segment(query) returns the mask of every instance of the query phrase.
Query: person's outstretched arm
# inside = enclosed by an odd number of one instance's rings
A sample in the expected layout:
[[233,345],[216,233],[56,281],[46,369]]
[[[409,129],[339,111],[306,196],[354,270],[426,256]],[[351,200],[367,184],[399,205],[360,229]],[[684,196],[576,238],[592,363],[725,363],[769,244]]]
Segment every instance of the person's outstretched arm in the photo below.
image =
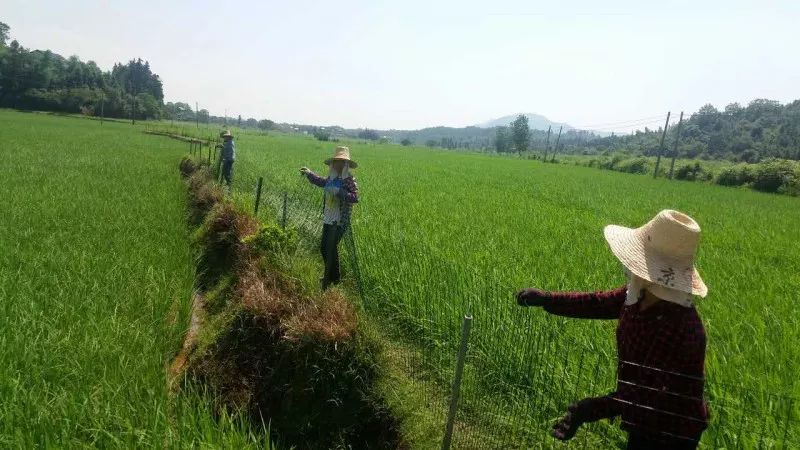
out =
[[307,177],[308,180],[313,184],[319,187],[324,187],[327,181],[327,179],[318,175],[306,167],[302,167],[300,170],[301,174]]
[[626,285],[613,290],[594,292],[549,292],[536,289],[526,289],[519,291],[516,295],[517,301],[520,306],[538,306],[543,308],[548,312],[552,314],[567,317],[593,319],[618,319],[626,297]]

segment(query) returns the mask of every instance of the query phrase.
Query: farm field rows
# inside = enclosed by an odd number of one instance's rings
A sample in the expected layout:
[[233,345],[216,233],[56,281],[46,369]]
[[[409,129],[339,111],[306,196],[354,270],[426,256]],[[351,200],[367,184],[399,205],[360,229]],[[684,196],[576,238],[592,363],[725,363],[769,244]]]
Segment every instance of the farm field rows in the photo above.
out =
[[171,448],[209,445],[236,448],[265,445],[237,420],[216,419],[200,395],[169,397],[165,368],[180,345],[185,330],[194,273],[184,209],[185,190],[175,169],[184,149],[177,142],[142,134],[137,126],[0,110],[0,175],[3,181],[0,229],[0,361],[0,448]]

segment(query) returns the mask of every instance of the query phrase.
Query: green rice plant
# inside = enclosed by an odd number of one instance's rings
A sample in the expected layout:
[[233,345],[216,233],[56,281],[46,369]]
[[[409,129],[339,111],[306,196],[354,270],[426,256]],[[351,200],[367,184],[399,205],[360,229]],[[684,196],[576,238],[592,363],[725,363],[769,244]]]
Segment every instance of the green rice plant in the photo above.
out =
[[189,305],[195,274],[186,221],[186,192],[175,168],[187,147],[177,141],[142,134],[139,126],[0,110],[2,209],[0,217],[0,411],[0,448],[268,448],[268,425],[244,422],[235,412],[214,411],[205,392],[192,392],[176,397],[168,391],[166,368],[179,347],[188,322]]

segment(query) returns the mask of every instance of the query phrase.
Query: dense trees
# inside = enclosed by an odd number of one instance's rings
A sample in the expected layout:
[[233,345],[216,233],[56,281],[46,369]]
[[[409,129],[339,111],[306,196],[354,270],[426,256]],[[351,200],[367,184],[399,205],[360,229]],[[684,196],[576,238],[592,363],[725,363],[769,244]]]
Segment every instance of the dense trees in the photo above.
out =
[[[110,71],[102,71],[94,61],[83,62],[76,55],[65,58],[48,50],[29,50],[10,38],[8,25],[0,22],[0,107],[5,107],[98,115],[102,112],[107,117],[147,119],[162,119],[228,125],[227,118],[214,116],[205,109],[198,111],[187,103],[173,102],[164,103],[163,82],[152,70],[148,62],[136,57],[125,64],[116,63]],[[262,119],[262,127],[254,117],[243,121],[240,115],[236,121],[237,125],[254,128],[274,129],[274,122]]]
[[[773,100],[755,99],[745,107],[737,103],[728,104],[721,112],[711,105],[704,105],[683,124],[677,156],[686,158],[719,159],[753,163],[767,158],[800,159],[800,99],[785,105]],[[620,151],[633,154],[654,155],[658,150],[658,140],[661,130],[646,130],[625,136],[614,136],[590,140],[583,148],[601,153]],[[676,128],[672,126],[668,132],[668,142],[674,142],[676,135]]]
[[494,143],[496,151],[499,153],[504,153],[510,151],[511,148],[510,139],[507,127],[503,126],[498,126],[496,129],[496,134]]
[[76,56],[65,58],[50,51],[28,50],[14,40],[7,44],[9,27],[0,22],[0,106],[92,114],[99,114],[101,108],[106,116],[121,117],[160,118],[163,101],[163,89],[161,80],[150,68],[149,63],[140,59],[131,60],[126,64],[116,64],[110,72],[104,72],[93,61],[83,62]]
[[368,140],[377,140],[381,137],[380,136],[377,131],[370,129],[362,129],[364,130],[360,130],[358,134],[358,138]]

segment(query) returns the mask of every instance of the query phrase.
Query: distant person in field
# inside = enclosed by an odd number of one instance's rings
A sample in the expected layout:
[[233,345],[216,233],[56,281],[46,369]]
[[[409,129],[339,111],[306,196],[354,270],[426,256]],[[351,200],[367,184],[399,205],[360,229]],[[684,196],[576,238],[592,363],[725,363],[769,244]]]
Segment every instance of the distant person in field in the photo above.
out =
[[338,245],[350,223],[352,204],[358,203],[358,191],[356,182],[349,170],[357,168],[357,163],[350,158],[350,151],[348,147],[337,146],[333,157],[324,161],[329,167],[329,172],[327,178],[319,176],[306,167],[302,167],[300,171],[311,183],[324,189],[323,228],[320,249],[325,267],[321,283],[322,289],[327,289],[330,285],[339,283],[341,278],[338,251]]
[[235,145],[233,137],[229,131],[224,131],[220,136],[223,140],[223,144],[220,146],[221,150],[220,154],[222,178],[226,185],[230,188],[232,181],[232,171],[235,158]]
[[707,424],[708,412],[703,396],[706,338],[703,325],[694,304],[694,295],[706,297],[707,288],[693,265],[701,228],[691,217],[676,211],[664,210],[641,228],[631,229],[609,224],[603,232],[612,251],[626,269],[627,285],[607,292],[547,292],[537,289],[523,289],[516,294],[518,305],[540,307],[552,314],[568,317],[591,319],[619,319],[617,330],[618,363],[616,391],[604,396],[584,399],[569,406],[566,415],[553,426],[552,434],[559,440],[570,440],[583,423],[621,416],[621,427],[628,432],[628,449],[695,449]]

